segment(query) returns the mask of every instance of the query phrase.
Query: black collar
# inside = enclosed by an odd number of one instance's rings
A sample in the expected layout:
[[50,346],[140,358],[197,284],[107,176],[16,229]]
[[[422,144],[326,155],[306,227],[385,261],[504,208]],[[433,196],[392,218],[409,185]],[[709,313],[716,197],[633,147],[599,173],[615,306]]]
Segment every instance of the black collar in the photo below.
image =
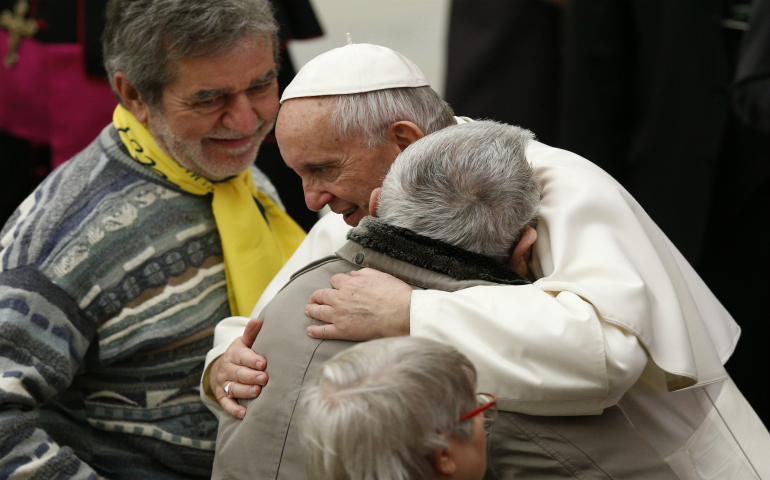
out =
[[358,226],[350,230],[347,236],[348,239],[364,247],[421,268],[446,275],[458,280],[482,280],[501,284],[516,285],[525,285],[531,282],[507,266],[489,257],[418,234],[410,230],[390,225],[375,217],[365,217]]

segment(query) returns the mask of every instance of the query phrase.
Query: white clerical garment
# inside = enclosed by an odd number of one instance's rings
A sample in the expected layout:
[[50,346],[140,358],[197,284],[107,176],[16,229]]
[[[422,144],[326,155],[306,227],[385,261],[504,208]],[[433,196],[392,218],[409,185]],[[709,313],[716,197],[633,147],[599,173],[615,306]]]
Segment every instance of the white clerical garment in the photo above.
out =
[[[454,345],[474,362],[479,373],[479,390],[497,393],[501,409],[536,415],[585,415],[597,413],[618,402],[630,419],[683,479],[770,478],[770,435],[722,367],[734,350],[741,330],[686,261],[632,197],[609,175],[580,156],[532,141],[526,152],[543,190],[531,267],[537,279],[531,286],[484,286],[453,292],[413,291],[410,315],[411,333]],[[337,214],[323,217],[263,294],[252,314],[256,315],[297,269],[333,252],[344,244],[348,227]],[[215,332],[215,347],[207,357],[207,367],[242,333],[248,318],[232,317],[221,321]],[[209,382],[204,382],[203,401],[216,413],[222,410],[205,392]]]

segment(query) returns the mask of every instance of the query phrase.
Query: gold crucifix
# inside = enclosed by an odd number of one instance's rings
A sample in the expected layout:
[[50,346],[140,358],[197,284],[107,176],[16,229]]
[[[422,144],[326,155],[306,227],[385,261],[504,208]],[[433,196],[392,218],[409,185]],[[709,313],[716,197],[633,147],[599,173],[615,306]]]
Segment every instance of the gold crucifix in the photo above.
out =
[[22,38],[34,36],[38,29],[36,20],[29,20],[25,18],[29,8],[28,3],[24,0],[19,0],[14,7],[14,14],[5,9],[0,17],[0,26],[8,31],[7,51],[4,61],[4,65],[10,69],[14,67],[18,61],[18,49]]

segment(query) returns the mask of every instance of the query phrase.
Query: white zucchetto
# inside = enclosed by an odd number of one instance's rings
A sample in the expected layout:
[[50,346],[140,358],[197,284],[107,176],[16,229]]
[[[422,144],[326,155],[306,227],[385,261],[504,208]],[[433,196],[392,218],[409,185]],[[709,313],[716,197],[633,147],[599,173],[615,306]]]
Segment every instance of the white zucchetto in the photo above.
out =
[[386,47],[368,44],[351,44],[331,50],[316,57],[304,65],[284,91],[280,102],[293,98],[360,93],[392,88],[429,86],[425,76],[415,64],[401,54]]

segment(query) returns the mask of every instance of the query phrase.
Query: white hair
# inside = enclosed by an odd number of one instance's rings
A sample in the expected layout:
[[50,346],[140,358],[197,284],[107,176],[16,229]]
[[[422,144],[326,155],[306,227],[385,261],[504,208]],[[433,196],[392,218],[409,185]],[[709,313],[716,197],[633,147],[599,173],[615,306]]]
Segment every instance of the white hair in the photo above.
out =
[[460,417],[476,408],[476,372],[471,362],[453,347],[427,339],[406,336],[381,339],[358,344],[336,355],[325,364],[309,393],[301,401],[303,442],[308,458],[310,478],[325,480],[416,480],[429,478],[434,470],[429,455],[435,450],[447,447],[449,437],[467,441],[472,437],[472,422],[459,422]]
[[377,211],[379,217],[386,223],[411,230],[422,235],[501,260],[507,259],[526,225],[534,223],[540,200],[541,187],[534,177],[534,173],[525,156],[526,147],[533,134],[522,128],[489,121],[479,121],[447,128],[427,136],[409,146],[396,159],[384,180]]
[[333,102],[332,125],[343,138],[365,137],[370,148],[380,145],[384,140],[387,129],[393,123],[400,121],[410,121],[416,124],[426,135],[457,123],[451,108],[430,86],[387,89],[361,93],[327,97]]

